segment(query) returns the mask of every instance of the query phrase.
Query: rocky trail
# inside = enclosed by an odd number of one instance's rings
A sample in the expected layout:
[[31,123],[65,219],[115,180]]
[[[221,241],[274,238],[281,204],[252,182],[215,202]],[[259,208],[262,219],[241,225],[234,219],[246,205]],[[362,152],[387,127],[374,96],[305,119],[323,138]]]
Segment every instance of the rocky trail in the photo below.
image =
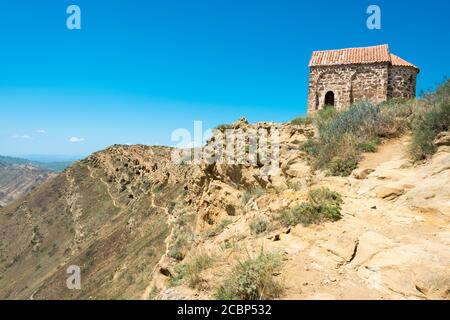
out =
[[450,298],[450,153],[443,149],[429,163],[413,167],[409,162],[407,152],[409,137],[388,142],[376,153],[366,155],[355,175],[347,178],[333,177],[326,178],[319,183],[329,187],[343,194],[343,217],[340,221],[312,227],[297,226],[288,234],[281,234],[279,243],[267,243],[267,247],[284,252],[288,258],[282,273],[288,288],[283,298],[296,299],[393,299]]
[[160,299],[194,299],[211,297],[211,289],[218,280],[232,268],[232,251],[223,249],[224,244],[238,238],[242,238],[236,246],[255,255],[260,250],[279,253],[285,261],[278,277],[286,285],[281,299],[450,299],[450,147],[444,146],[426,163],[415,165],[410,163],[408,154],[409,136],[390,140],[381,145],[376,153],[365,154],[358,169],[349,177],[333,177],[319,176],[312,179],[310,187],[327,187],[341,194],[344,202],[342,208],[342,220],[305,227],[298,225],[291,228],[278,230],[262,236],[248,236],[248,222],[256,214],[275,214],[279,207],[302,198],[302,191],[286,190],[265,195],[248,203],[245,214],[234,218],[232,223],[216,238],[204,241],[196,250],[200,251],[217,252],[230,258],[224,259],[203,275],[207,290],[193,290],[185,286],[167,289],[160,294]]
[[165,259],[167,259],[170,249],[174,235],[175,229],[173,226],[174,216],[170,214],[168,209],[166,207],[156,206],[155,201],[154,193],[151,193],[151,207],[156,209],[161,210],[166,214],[167,218],[167,224],[170,230],[169,236],[165,239],[165,250],[163,254],[160,259],[154,267],[152,271],[151,276],[153,280],[145,289],[141,296],[141,300],[144,300],[148,298],[151,292],[155,286],[155,282],[158,278],[158,271],[163,265]]

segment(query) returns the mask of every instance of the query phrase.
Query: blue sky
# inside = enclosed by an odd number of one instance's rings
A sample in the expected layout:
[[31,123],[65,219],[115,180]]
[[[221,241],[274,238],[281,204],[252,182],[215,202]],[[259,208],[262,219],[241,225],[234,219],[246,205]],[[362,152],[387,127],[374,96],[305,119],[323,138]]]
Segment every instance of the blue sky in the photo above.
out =
[[[389,43],[392,52],[419,66],[418,91],[433,88],[449,74],[448,54],[450,50],[448,13],[450,9],[450,2],[442,0],[414,1],[378,1],[350,0],[346,1],[254,0],[129,0],[125,1],[101,0],[17,0],[0,2],[0,155],[46,154],[85,155],[115,143],[174,144],[170,139],[172,131],[178,128],[193,130],[194,120],[201,120],[205,129],[246,116],[251,121],[287,121],[306,112],[308,62],[312,51]],[[79,5],[82,12],[82,30],[69,31],[66,26],[66,8],[71,4]],[[366,9],[371,4],[380,5],[382,12],[382,30],[366,29]]]

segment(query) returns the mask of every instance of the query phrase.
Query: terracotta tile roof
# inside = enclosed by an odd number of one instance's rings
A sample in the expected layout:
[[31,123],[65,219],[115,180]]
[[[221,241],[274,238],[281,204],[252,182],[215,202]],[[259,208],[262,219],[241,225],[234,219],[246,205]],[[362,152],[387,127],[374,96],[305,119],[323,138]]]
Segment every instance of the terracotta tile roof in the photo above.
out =
[[310,67],[319,66],[341,65],[356,64],[361,64],[376,63],[389,62],[393,65],[414,67],[414,68],[418,69],[416,66],[390,53],[388,44],[383,45],[358,48],[351,48],[336,50],[314,51],[309,64]]
[[388,45],[379,45],[381,46],[376,46],[360,48],[352,48],[336,50],[314,51],[309,65],[312,66],[339,65],[354,64],[370,63],[381,62],[391,62]]
[[403,59],[393,54],[389,54],[391,55],[391,64],[394,66],[403,66],[412,67],[418,69],[420,69],[419,68],[411,63],[410,63]]

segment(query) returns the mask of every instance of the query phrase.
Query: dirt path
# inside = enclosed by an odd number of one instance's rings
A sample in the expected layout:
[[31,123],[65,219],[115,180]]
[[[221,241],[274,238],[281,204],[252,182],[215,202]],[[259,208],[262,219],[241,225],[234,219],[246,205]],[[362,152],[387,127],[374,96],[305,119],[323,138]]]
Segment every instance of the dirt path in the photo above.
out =
[[154,287],[156,279],[155,274],[161,266],[163,262],[168,256],[171,246],[173,238],[175,228],[173,228],[173,223],[175,218],[169,212],[167,208],[159,206],[155,204],[155,198],[153,192],[151,195],[151,207],[161,210],[166,214],[167,218],[167,224],[170,230],[168,237],[166,237],[165,242],[166,248],[164,253],[158,262],[154,267],[151,274],[151,278],[153,279],[150,283],[145,289],[141,296],[141,300],[147,300],[150,294]]
[[80,222],[80,219],[83,213],[81,207],[77,204],[80,197],[79,193],[76,190],[76,184],[74,179],[72,175],[68,172],[67,176],[69,184],[69,188],[67,188],[68,192],[67,192],[65,197],[68,208],[71,213],[74,226],[75,234],[74,241],[74,245],[75,251],[79,244],[83,240],[84,236],[83,231],[83,227]]
[[395,159],[399,160],[404,158],[408,151],[409,141],[410,143],[411,137],[409,136],[405,136],[395,139],[389,140],[379,146],[377,152],[373,153],[364,153],[363,158],[359,164],[359,169],[375,168],[384,163]]
[[343,210],[343,218],[338,222],[305,228],[299,226],[294,228],[291,234],[283,235],[278,243],[266,243],[275,250],[289,251],[288,260],[282,273],[288,288],[283,298],[293,299],[405,299],[450,298],[450,213],[450,189],[450,154],[439,154],[426,165],[412,167],[408,159],[407,150],[409,137],[403,137],[381,146],[377,153],[367,155],[359,168],[370,168],[376,170],[363,180],[358,180],[352,177],[345,178],[331,177],[321,183],[341,193],[344,201]]
[[100,177],[100,178],[95,177],[94,173],[91,167],[88,165],[87,167],[89,171],[89,175],[92,179],[97,180],[99,180],[105,185],[106,189],[107,192],[112,201],[113,206],[120,209],[125,209],[125,206],[121,205],[118,205],[116,201],[117,201],[117,197],[114,197],[111,192],[110,189],[110,185]]

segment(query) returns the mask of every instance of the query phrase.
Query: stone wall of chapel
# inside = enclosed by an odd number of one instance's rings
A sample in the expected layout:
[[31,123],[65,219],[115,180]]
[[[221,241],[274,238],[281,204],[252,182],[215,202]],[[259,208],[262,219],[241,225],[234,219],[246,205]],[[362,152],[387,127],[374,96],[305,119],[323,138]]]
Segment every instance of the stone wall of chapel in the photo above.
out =
[[410,99],[415,98],[416,94],[416,86],[417,70],[413,68],[409,67],[392,66],[389,68],[388,91],[388,99],[397,98],[401,98]]
[[367,64],[335,66],[315,67],[310,68],[308,95],[308,114],[312,114],[324,107],[325,96],[328,91],[333,91],[335,99],[335,108],[338,110],[343,110],[355,102],[366,100],[371,102],[378,103],[386,100],[388,95],[389,63],[378,63],[376,64]]

